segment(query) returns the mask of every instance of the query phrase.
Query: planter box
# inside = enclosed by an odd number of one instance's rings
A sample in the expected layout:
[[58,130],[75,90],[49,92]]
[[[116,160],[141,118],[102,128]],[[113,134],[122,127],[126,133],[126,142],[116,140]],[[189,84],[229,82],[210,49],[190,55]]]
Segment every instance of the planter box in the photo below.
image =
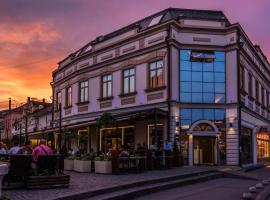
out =
[[91,172],[91,160],[84,161],[82,160],[74,160],[74,171],[81,172]]
[[112,172],[112,162],[110,161],[95,161],[95,173],[106,174],[111,174]]
[[58,175],[40,176],[29,176],[27,180],[27,185],[26,185],[28,189],[43,189],[54,188],[58,188],[69,187],[70,177],[69,175],[62,174],[64,175]]
[[72,160],[64,159],[64,170],[73,170],[74,168],[74,160]]

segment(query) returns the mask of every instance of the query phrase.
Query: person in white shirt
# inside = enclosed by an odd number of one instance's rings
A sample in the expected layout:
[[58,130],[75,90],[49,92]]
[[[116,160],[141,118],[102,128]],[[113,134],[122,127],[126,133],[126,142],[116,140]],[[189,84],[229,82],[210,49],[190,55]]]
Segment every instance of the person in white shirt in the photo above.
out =
[[7,149],[6,149],[4,144],[2,143],[4,142],[0,142],[0,154],[7,154]]
[[11,149],[10,147],[9,153],[10,155],[14,155],[18,153],[21,148],[22,147],[17,146],[19,145],[18,142],[14,142],[14,145]]

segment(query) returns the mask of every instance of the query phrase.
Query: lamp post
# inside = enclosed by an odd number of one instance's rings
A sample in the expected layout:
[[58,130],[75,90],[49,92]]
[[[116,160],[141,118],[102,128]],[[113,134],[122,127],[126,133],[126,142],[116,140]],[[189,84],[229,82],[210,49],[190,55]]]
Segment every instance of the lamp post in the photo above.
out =
[[61,150],[62,136],[62,105],[63,104],[59,103],[59,132],[58,143],[59,153]]

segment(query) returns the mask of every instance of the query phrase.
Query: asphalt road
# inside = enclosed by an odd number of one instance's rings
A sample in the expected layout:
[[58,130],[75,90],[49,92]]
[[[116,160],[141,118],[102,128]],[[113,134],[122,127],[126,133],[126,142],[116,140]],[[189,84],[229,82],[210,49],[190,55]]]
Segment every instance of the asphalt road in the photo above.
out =
[[[137,198],[135,199],[142,200],[180,200],[178,199],[185,200],[237,200],[241,199],[243,192],[247,192],[249,187],[259,182],[258,181],[238,179],[224,178],[220,178],[222,179],[217,179],[206,182],[175,188],[168,190],[163,191],[145,196]],[[270,178],[270,168],[262,168],[248,173],[257,175],[261,179]]]

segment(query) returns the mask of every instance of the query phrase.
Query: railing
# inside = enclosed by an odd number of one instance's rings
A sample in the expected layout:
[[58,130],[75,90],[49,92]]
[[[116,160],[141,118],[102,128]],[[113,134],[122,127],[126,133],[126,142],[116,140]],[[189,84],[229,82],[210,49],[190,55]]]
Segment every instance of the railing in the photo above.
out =
[[126,173],[133,172],[142,172],[146,170],[146,157],[144,156],[137,156],[135,157],[119,157],[119,171],[122,172],[128,172]]

